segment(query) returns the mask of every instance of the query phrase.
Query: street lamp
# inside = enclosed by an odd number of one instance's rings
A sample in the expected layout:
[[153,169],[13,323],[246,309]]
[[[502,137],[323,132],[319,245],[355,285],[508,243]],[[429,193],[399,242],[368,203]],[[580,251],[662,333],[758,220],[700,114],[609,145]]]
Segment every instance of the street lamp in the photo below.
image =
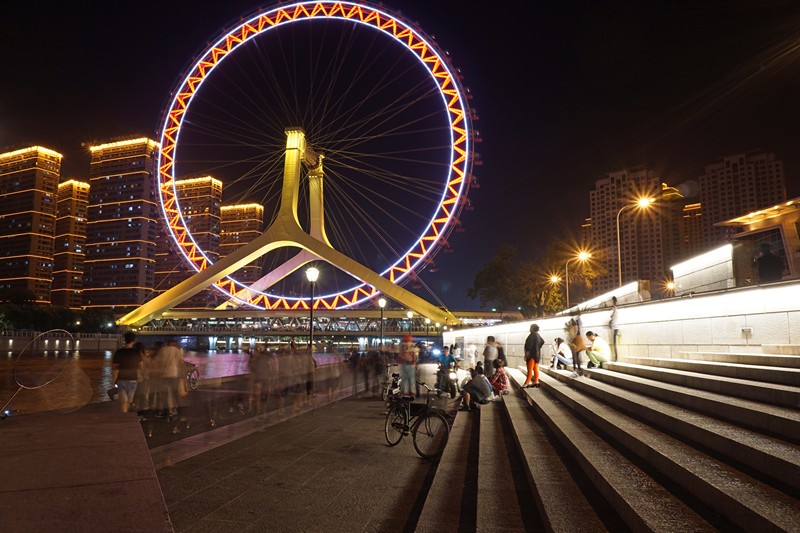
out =
[[424,320],[426,327],[426,348],[429,342],[429,329],[431,321],[430,318],[425,318]]
[[377,301],[380,309],[380,350],[383,351],[384,339],[384,309],[387,303],[386,299],[381,298]]
[[309,353],[313,356],[313,321],[314,299],[314,287],[319,275],[319,270],[314,267],[309,267],[306,271],[306,276],[310,284],[311,293],[310,314],[310,323],[309,330],[310,334],[309,339]]
[[649,208],[651,204],[655,202],[655,198],[651,197],[642,197],[635,202],[624,205],[618,212],[616,216],[617,243],[618,261],[618,279],[619,287],[623,286],[622,285],[621,250],[620,229],[620,216],[623,211],[624,210],[629,207],[635,207],[641,210]]
[[413,317],[413,312],[409,310],[406,314],[407,317],[409,321],[408,326],[408,331],[411,332],[411,321]]
[[[570,308],[569,295],[569,281],[568,266],[571,261],[576,261],[584,262],[590,258],[591,258],[591,253],[586,251],[579,251],[576,256],[568,259],[565,264],[565,279],[566,301],[566,308],[569,309]],[[553,276],[551,280],[556,277],[558,276]]]

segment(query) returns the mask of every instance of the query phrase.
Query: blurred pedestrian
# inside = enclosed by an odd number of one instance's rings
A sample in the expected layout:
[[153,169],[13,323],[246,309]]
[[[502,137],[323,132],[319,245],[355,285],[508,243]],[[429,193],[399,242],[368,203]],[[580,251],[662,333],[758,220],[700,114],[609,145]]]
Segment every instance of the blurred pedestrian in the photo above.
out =
[[483,353],[484,360],[483,361],[483,365],[485,369],[489,369],[493,368],[492,363],[498,356],[497,344],[494,336],[488,336],[487,341]]
[[139,372],[142,365],[142,358],[141,349],[134,346],[136,342],[136,336],[134,332],[129,331],[124,334],[124,345],[114,353],[112,363],[114,367],[113,376],[113,380],[118,388],[118,400],[120,404],[120,412],[127,413],[133,400],[137,388],[139,377]]
[[153,359],[151,369],[151,377],[155,382],[156,407],[159,411],[160,416],[168,417],[177,415],[180,381],[185,376],[184,353],[176,340],[172,339],[158,350]]
[[400,349],[400,362],[401,366],[400,370],[401,378],[401,392],[404,397],[413,397],[413,393],[415,385],[416,364],[418,356],[418,352],[411,336],[407,333],[403,339]]

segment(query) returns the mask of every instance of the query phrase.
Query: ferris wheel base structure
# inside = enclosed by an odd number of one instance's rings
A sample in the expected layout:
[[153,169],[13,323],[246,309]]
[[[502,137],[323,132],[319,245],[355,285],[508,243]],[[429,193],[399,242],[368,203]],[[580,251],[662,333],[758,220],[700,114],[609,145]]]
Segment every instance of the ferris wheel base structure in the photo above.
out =
[[[270,281],[266,284],[272,284],[313,260],[323,260],[376,289],[375,295],[379,292],[421,315],[443,324],[456,325],[462,322],[449,311],[435,306],[335,249],[329,243],[325,235],[324,226],[322,186],[322,158],[307,147],[303,128],[290,128],[286,130],[287,138],[284,171],[280,205],[276,218],[263,234],[226,257],[204,269],[119,319],[117,326],[138,327],[160,318],[162,314],[266,254],[278,249],[289,247],[302,249],[297,255],[262,278]],[[319,180],[318,186],[311,187],[312,195],[310,199],[311,224],[309,233],[305,231],[299,223],[297,212],[302,165],[310,166],[309,180]]]

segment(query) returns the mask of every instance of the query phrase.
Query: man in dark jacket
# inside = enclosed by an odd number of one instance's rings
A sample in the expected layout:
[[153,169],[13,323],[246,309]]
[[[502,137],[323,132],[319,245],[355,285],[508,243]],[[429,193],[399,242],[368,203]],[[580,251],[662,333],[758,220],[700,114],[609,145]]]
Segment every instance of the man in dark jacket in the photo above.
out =
[[538,332],[540,327],[536,324],[532,324],[530,328],[530,333],[525,342],[524,349],[525,359],[527,366],[527,376],[522,388],[534,388],[539,387],[539,364],[541,357],[541,349],[544,344],[544,340]]

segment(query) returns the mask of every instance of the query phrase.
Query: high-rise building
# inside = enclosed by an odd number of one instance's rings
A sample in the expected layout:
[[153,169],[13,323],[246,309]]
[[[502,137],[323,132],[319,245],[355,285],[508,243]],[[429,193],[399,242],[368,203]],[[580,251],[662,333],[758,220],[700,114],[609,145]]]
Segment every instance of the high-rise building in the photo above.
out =
[[73,309],[81,309],[84,270],[87,215],[90,184],[72,179],[58,185],[57,214],[55,232],[55,244],[53,256],[53,280],[51,296],[52,304]]
[[[221,206],[220,258],[224,258],[262,234],[263,230],[263,223],[264,207],[259,204],[253,203],[249,204],[242,204]],[[250,284],[260,279],[261,275],[260,261],[255,261],[238,270],[234,275],[235,279],[245,284]]]
[[56,217],[57,189],[60,178],[62,155],[52,150],[38,146],[18,150],[0,154],[0,301],[13,301],[16,297],[42,304],[50,303],[53,263],[53,252]]
[[703,246],[702,229],[702,203],[690,203],[683,206],[681,215],[678,224],[678,228],[680,239],[678,254],[670,260],[670,265],[690,258],[701,254],[708,250]]
[[609,173],[595,184],[595,189],[590,192],[590,212],[591,224],[588,229],[590,237],[588,244],[596,258],[606,266],[607,273],[593,281],[595,294],[606,292],[618,287],[620,270],[618,256],[621,260],[622,284],[640,280],[661,280],[666,274],[669,267],[664,261],[662,234],[665,230],[665,218],[660,215],[665,206],[655,204],[645,208],[637,207],[636,198],[655,197],[661,192],[661,182],[653,170],[637,168]]
[[786,201],[786,187],[783,161],[776,160],[774,153],[756,152],[748,152],[740,154],[728,156],[706,166],[705,174],[699,177],[700,193],[700,201],[703,210],[702,223],[704,249],[711,249],[730,241],[732,234],[731,227],[715,225],[722,222],[762,208],[766,205],[774,205]]
[[122,313],[139,306],[150,297],[154,286],[155,252],[159,220],[156,183],[158,144],[150,138],[130,139],[91,147],[90,192],[89,198],[83,305],[87,308],[100,308]]
[[[220,211],[222,200],[222,181],[209,176],[176,180],[175,185],[176,198],[185,223],[195,242],[204,252],[211,262],[216,262],[219,257],[220,227]],[[155,293],[159,294],[173,287],[195,273],[183,260],[166,228],[162,226],[162,237],[158,241],[156,253]],[[181,308],[209,308],[217,303],[217,292],[212,289],[206,289],[177,306]]]

